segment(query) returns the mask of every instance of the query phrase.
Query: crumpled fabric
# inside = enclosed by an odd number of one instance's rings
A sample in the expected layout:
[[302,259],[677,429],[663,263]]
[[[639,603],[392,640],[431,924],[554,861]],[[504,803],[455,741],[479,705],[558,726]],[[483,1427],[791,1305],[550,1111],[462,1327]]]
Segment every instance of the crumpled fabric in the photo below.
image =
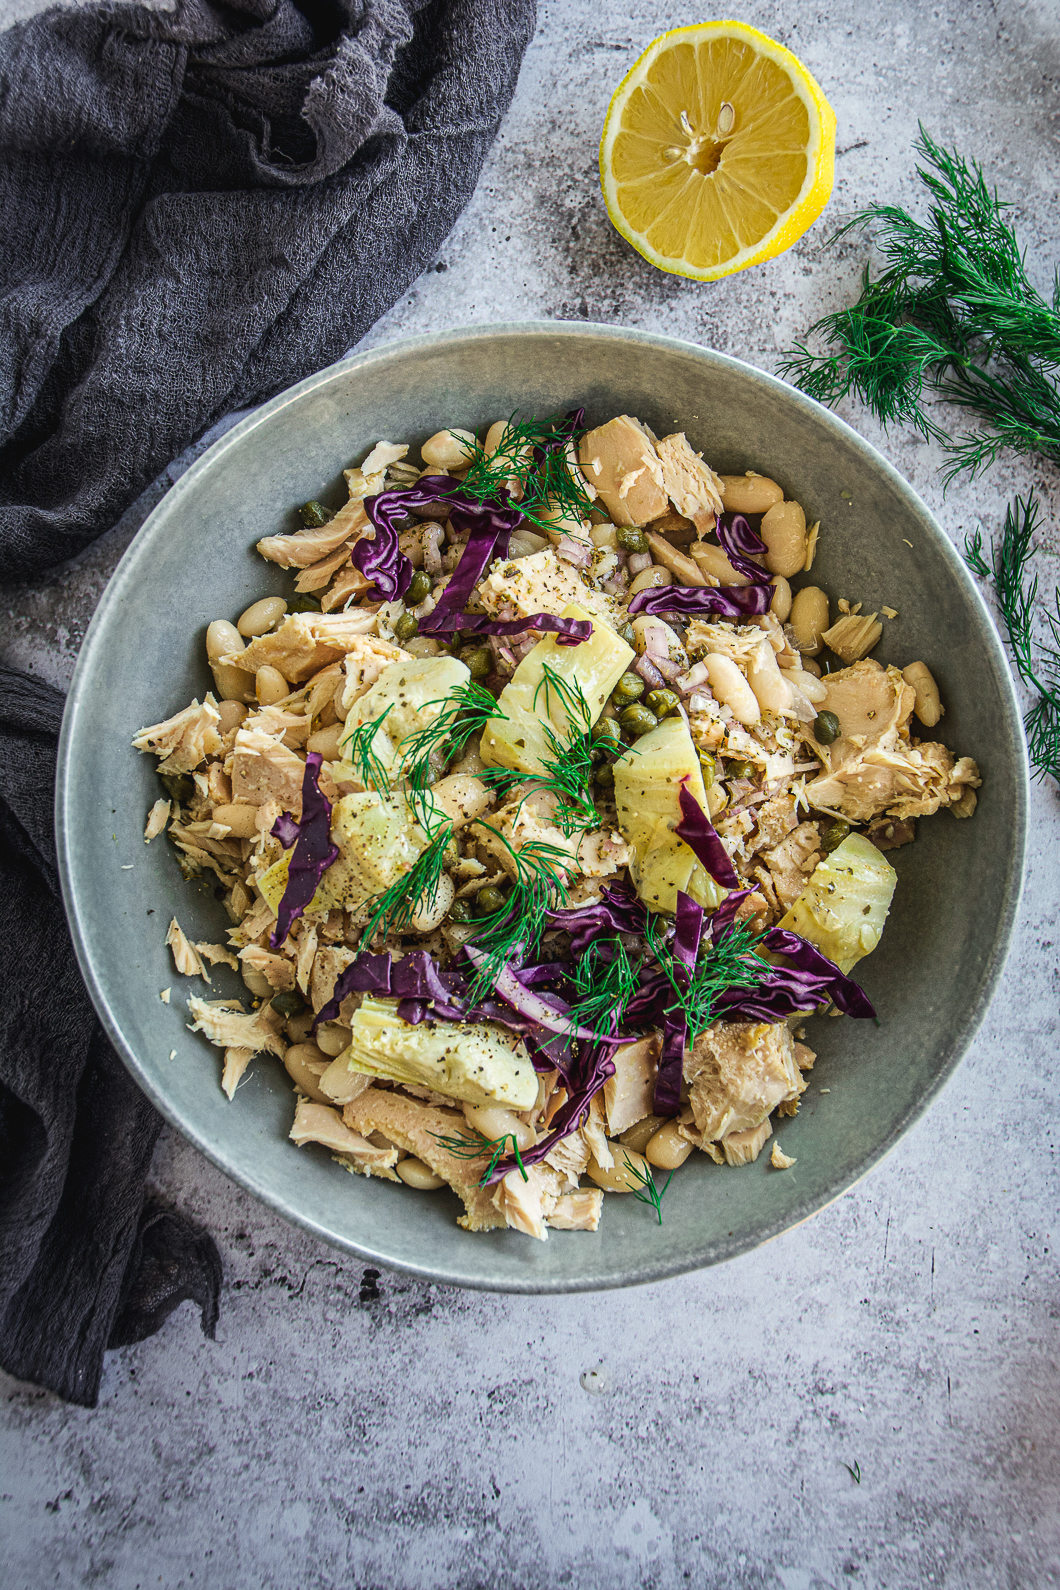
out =
[[253,406],[343,355],[399,297],[432,259],[467,202],[512,93],[535,20],[534,0],[176,0],[172,11],[117,4],[49,12],[0,34],[0,576],[25,578],[74,555],[111,524],[173,457],[229,411]]
[[44,1385],[67,1400],[93,1407],[97,1402],[105,1348],[147,1337],[186,1298],[198,1304],[205,1333],[214,1334],[222,1265],[214,1241],[193,1222],[145,1195],[145,1180],[162,1119],[131,1078],[103,1032],[80,976],[61,901],[53,829],[56,748],[63,707],[63,695],[41,681],[0,667],[0,942],[4,947],[4,976],[0,988],[0,1365],[12,1375]]

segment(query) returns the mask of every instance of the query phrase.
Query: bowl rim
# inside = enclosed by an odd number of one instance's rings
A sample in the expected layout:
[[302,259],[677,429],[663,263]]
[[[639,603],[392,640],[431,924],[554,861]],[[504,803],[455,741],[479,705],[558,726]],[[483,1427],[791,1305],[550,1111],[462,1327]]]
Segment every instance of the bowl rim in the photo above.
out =
[[[996,993],[1011,946],[1025,878],[1030,774],[1021,710],[1009,661],[986,601],[949,537],[919,494],[879,450],[836,413],[775,376],[732,356],[687,340],[653,332],[586,321],[524,320],[481,323],[399,338],[347,356],[293,384],[246,415],[198,457],[147,516],[110,577],[86,631],[67,696],[58,746],[55,801],[55,828],[61,893],[80,971],[104,1030],[134,1079],[166,1121],[228,1177],[289,1222],[355,1257],[425,1281],[483,1291],[533,1295],[599,1291],[654,1282],[703,1269],[760,1247],[828,1207],[865,1178],[937,1099],[963,1060]],[[170,514],[221,456],[290,404],[339,376],[423,351],[435,352],[476,341],[547,335],[640,344],[726,366],[784,396],[788,402],[854,444],[928,528],[965,597],[978,612],[997,675],[1003,706],[1012,726],[1014,819],[1004,908],[998,918],[991,956],[983,971],[977,998],[951,1033],[949,1061],[866,1158],[857,1176],[840,1173],[827,1196],[808,1195],[803,1206],[781,1212],[753,1234],[600,1276],[565,1278],[528,1274],[496,1280],[453,1265],[429,1265],[401,1259],[335,1232],[268,1188],[252,1169],[235,1166],[201,1133],[181,1120],[122,1034],[94,967],[89,936],[72,877],[71,750],[79,707],[90,689],[94,649],[120,599],[123,579],[159,517]]]

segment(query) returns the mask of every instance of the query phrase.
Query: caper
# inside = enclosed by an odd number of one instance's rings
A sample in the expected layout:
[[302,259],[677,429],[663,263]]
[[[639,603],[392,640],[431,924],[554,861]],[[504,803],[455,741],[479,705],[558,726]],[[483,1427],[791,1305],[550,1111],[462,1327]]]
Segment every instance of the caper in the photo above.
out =
[[617,632],[622,640],[631,647],[634,647],[635,638],[635,634],[632,623],[626,622],[620,626]]
[[594,771],[593,778],[595,783],[605,789],[613,788],[614,783],[614,771],[613,766],[610,762],[604,761]]
[[821,837],[821,848],[824,854],[829,854],[833,851],[844,841],[851,831],[851,825],[845,819],[837,819],[822,830]]
[[634,554],[638,553],[642,554],[648,552],[648,544],[642,530],[634,527],[619,527],[616,531],[616,537],[617,545],[625,552]]
[[824,745],[830,745],[838,738],[841,732],[841,727],[838,717],[832,712],[826,710],[819,713],[815,719],[812,732],[817,743]]
[[466,923],[472,921],[472,911],[469,903],[466,899],[458,898],[453,901],[449,911],[449,920],[456,923]]
[[167,796],[173,801],[188,802],[195,793],[195,783],[189,774],[159,774],[160,780]]
[[594,726],[591,733],[592,739],[600,749],[618,754],[622,748],[622,742],[621,735],[617,721],[612,718],[601,718]]
[[308,593],[296,593],[288,599],[287,613],[314,612],[321,612],[321,604],[319,599]]
[[459,658],[468,668],[473,680],[480,681],[489,676],[494,670],[493,653],[488,646],[463,647],[459,654]]
[[752,762],[744,760],[728,760],[725,775],[729,780],[740,779],[748,779],[753,777],[755,773],[755,766]]
[[306,1003],[301,994],[295,988],[275,995],[270,1002],[273,1009],[286,1019],[296,1017],[306,1009]]
[[679,705],[679,698],[676,692],[667,688],[660,688],[649,692],[645,699],[647,706],[659,719],[672,715],[678,711]]
[[416,606],[423,602],[430,593],[432,588],[432,583],[429,575],[424,569],[417,569],[413,573],[408,591],[405,598],[406,606],[411,607]]
[[502,889],[495,885],[487,885],[478,891],[476,902],[479,914],[492,914],[502,909],[506,902],[506,896]]
[[712,752],[705,749],[699,749],[698,754],[705,789],[709,789],[714,785],[716,777],[716,760]]
[[635,673],[627,672],[622,675],[615,686],[611,697],[616,707],[621,708],[639,700],[643,695],[645,690],[644,681]]
[[645,735],[658,726],[658,718],[646,707],[638,702],[624,709],[620,715],[620,723],[627,734],[635,738]]
[[298,511],[302,524],[307,528],[319,528],[327,524],[332,516],[326,508],[317,500],[310,500],[301,506]]
[[404,612],[398,619],[394,626],[394,634],[399,641],[409,639],[418,632],[418,621],[412,613]]

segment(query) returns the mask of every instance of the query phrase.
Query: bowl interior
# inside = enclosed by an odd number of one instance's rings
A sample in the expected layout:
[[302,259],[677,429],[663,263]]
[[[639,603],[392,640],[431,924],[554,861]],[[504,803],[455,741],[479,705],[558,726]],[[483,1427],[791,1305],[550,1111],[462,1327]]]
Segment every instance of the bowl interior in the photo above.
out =
[[[421,338],[356,357],[311,378],[246,419],[200,459],[151,515],[115,573],[86,639],[70,695],[60,754],[58,829],[66,899],[78,955],[96,1005],[126,1063],[162,1112],[225,1171],[288,1217],[370,1260],[457,1284],[532,1291],[629,1284],[713,1263],[767,1239],[822,1207],[864,1173],[916,1118],[958,1062],[983,1014],[1007,948],[1022,869],[1027,774],[1017,709],[1004,657],[975,585],[923,504],[880,455],[839,420],[779,382],[724,356],[663,338],[596,327],[533,324]],[[216,967],[212,992],[176,974],[163,940],[172,915],[192,938],[223,941],[228,920],[208,886],[184,883],[165,839],[143,845],[145,813],[159,792],[152,759],[130,750],[131,736],[210,688],[202,638],[213,617],[234,617],[258,595],[290,591],[290,578],[252,550],[260,536],[296,528],[294,506],[312,497],[343,501],[341,472],[379,438],[417,443],[448,424],[480,428],[515,411],[544,415],[582,404],[593,424],[626,411],[664,435],[681,429],[720,473],[754,469],[774,477],[822,528],[812,579],[837,597],[898,610],[874,654],[882,662],[928,661],[947,707],[939,738],[978,761],[984,781],[975,818],[961,823],[945,812],[920,824],[916,844],[890,854],[900,880],[884,941],[858,970],[881,1021],[812,1020],[807,1037],[820,1056],[797,1117],[780,1126],[781,1142],[799,1163],[781,1176],[760,1162],[735,1172],[697,1155],[672,1179],[662,1226],[634,1197],[608,1197],[599,1233],[552,1233],[546,1244],[507,1231],[471,1236],[456,1228],[457,1200],[345,1174],[322,1147],[297,1150],[286,1140],[294,1109],[290,1082],[277,1061],[258,1058],[230,1104],[219,1087],[220,1053],[188,1028],[187,994],[245,995],[236,974]]]

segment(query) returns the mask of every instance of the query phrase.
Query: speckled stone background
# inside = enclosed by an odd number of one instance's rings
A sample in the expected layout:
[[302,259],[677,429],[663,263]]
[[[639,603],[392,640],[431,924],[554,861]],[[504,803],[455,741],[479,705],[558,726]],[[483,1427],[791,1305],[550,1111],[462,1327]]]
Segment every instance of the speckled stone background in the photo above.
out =
[[[48,1586],[399,1587],[447,1590],[733,1586],[799,1590],[1036,1587],[1060,1583],[1056,1125],[1059,794],[1036,786],[1027,888],[1006,979],[981,1034],[949,1090],[883,1165],[831,1209],[762,1250],[714,1270],[633,1292],[541,1300],[471,1295],[365,1269],[285,1226],[167,1130],[156,1153],[153,1180],[216,1233],[227,1271],[217,1341],[204,1341],[188,1305],[153,1339],[109,1356],[99,1409],[87,1413],[0,1375],[0,1581],[10,1590]],[[433,266],[366,341],[374,345],[408,333],[504,318],[589,319],[678,334],[772,369],[781,350],[855,290],[864,248],[822,249],[829,225],[870,201],[914,202],[910,146],[918,124],[979,159],[1007,198],[1042,288],[1060,256],[1060,6],[1053,0],[743,1],[739,15],[795,49],[819,78],[839,117],[836,187],[826,219],[779,261],[711,287],[656,273],[611,231],[597,190],[596,143],[611,88],[654,35],[703,14],[642,0],[570,0],[543,5],[516,99],[470,207]],[[65,684],[94,604],[137,525],[198,450],[191,450],[90,554],[38,586],[0,594],[3,656]],[[1047,508],[1040,570],[1045,589],[1055,587],[1060,472],[1018,459],[942,496],[935,449],[902,432],[886,436],[853,404],[843,414],[897,463],[958,542],[978,522],[995,535],[1009,495],[1034,484]],[[5,23],[38,8],[34,0],[0,0]]]

